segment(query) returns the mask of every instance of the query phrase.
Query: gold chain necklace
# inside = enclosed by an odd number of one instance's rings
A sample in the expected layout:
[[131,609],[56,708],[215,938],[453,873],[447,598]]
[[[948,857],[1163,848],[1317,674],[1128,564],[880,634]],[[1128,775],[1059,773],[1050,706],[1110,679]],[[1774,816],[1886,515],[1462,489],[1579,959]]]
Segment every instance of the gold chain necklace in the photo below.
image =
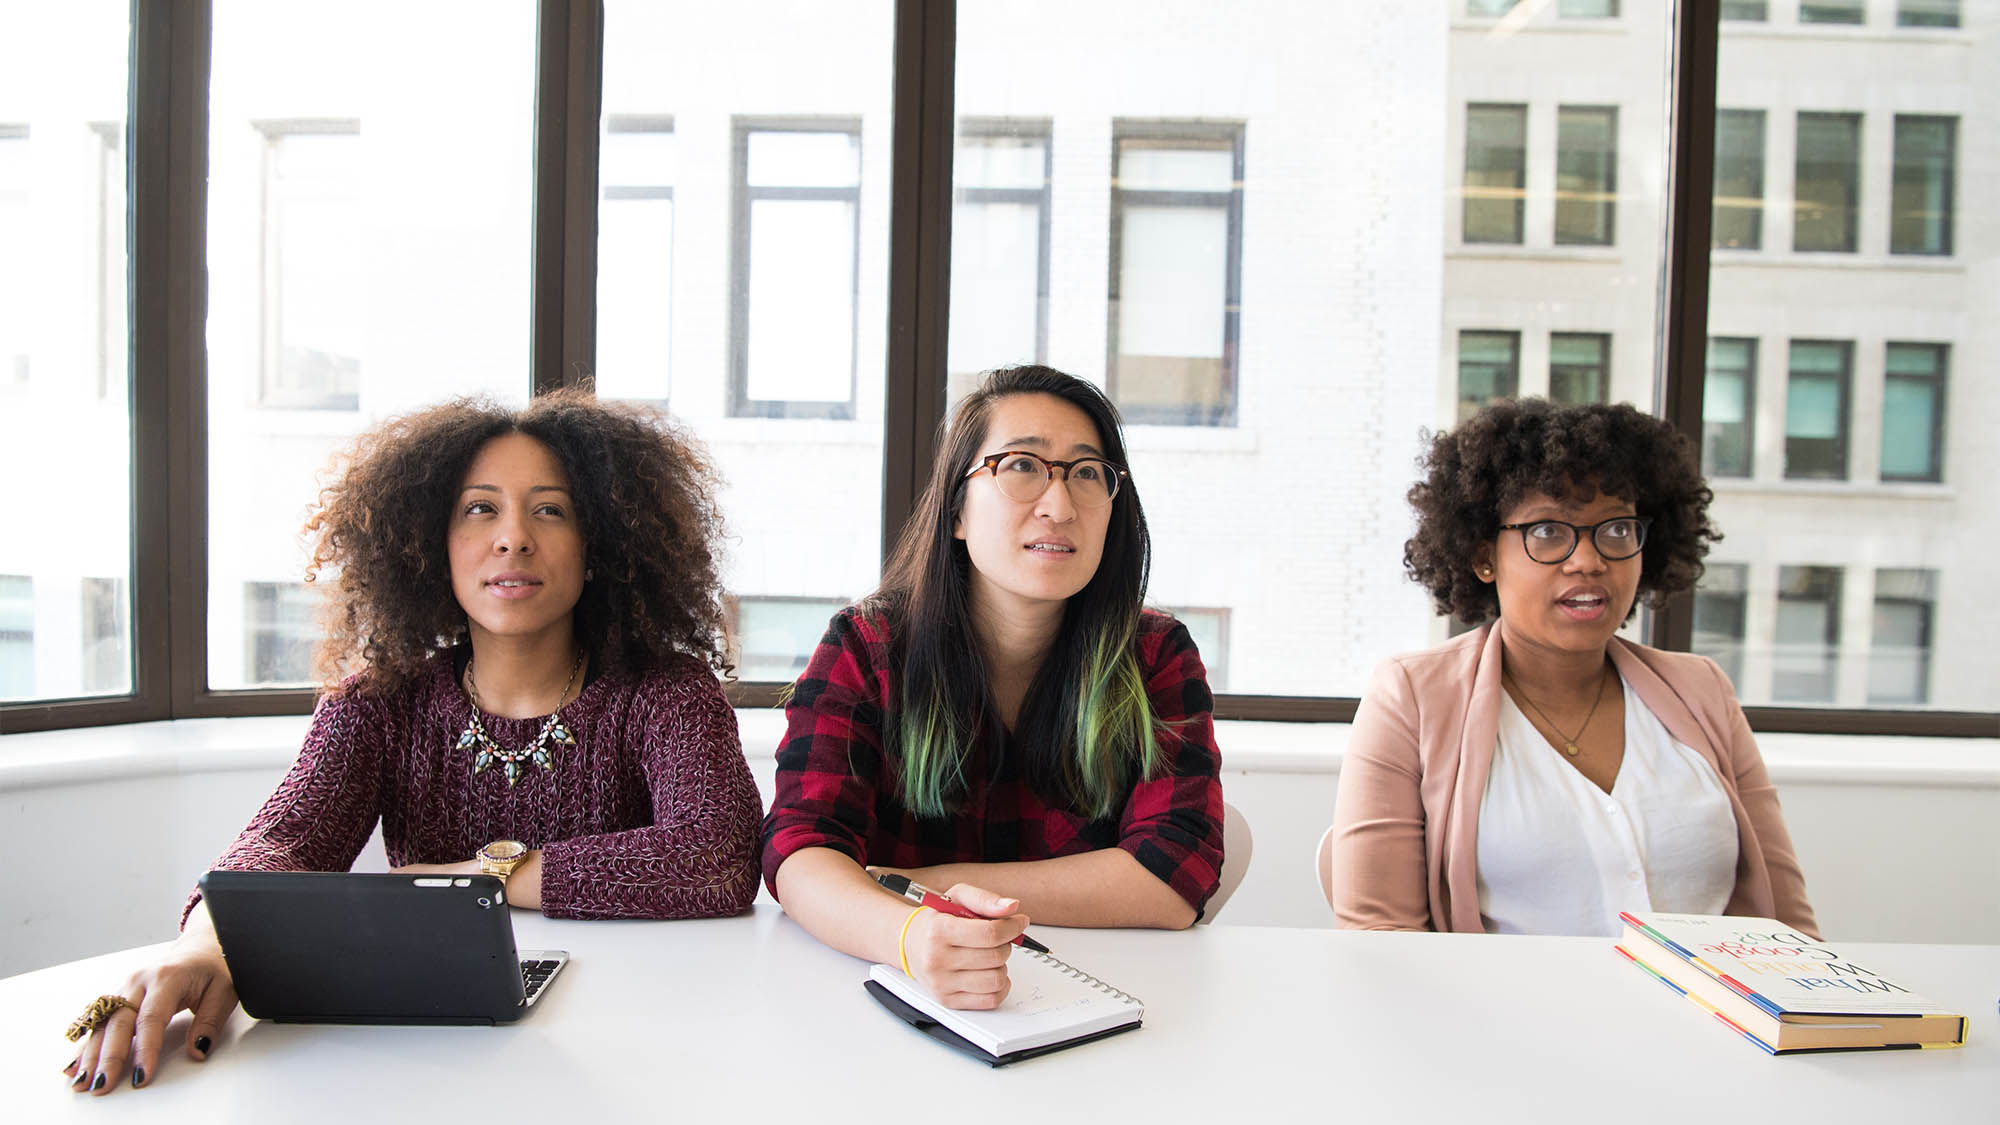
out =
[[1601,703],[1609,678],[1609,668],[1601,675],[1596,698],[1575,736],[1566,735],[1554,722],[1524,691],[1517,680],[1509,674],[1505,675],[1506,680],[1512,684],[1519,699],[1527,704],[1558,736],[1563,738],[1563,751],[1573,759],[1581,753],[1577,742],[1583,735]]
[[471,774],[476,776],[497,762],[503,765],[508,787],[512,788],[521,774],[523,762],[532,762],[545,771],[553,770],[553,746],[577,747],[575,736],[561,718],[560,709],[567,699],[583,664],[584,654],[580,650],[557,703],[535,737],[518,750],[510,749],[497,742],[486,730],[480,716],[481,706],[473,675],[473,661],[468,660],[466,672],[466,689],[473,708],[469,724],[457,742],[456,750],[475,750]]

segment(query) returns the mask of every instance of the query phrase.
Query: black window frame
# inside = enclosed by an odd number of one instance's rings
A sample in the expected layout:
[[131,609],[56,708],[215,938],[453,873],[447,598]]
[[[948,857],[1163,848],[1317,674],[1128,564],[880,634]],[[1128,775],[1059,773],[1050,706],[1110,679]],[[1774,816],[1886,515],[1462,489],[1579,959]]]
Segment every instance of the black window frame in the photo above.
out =
[[[1619,106],[1600,104],[1559,104],[1556,111],[1556,150],[1553,198],[1552,241],[1557,247],[1614,247],[1617,243],[1617,206],[1620,118]],[[1564,146],[1566,119],[1577,115],[1602,115],[1607,147],[1601,152]],[[1602,178],[1586,190],[1594,199],[1574,199],[1572,189],[1565,189],[1565,163],[1587,162],[1601,159]],[[1572,216],[1593,210],[1599,213],[1590,225],[1600,229],[1597,236],[1565,236],[1564,214],[1567,210]]]
[[[1956,114],[1894,114],[1889,224],[1890,254],[1901,255],[1949,257],[1954,255],[1960,120]],[[1922,196],[1932,185],[1915,159],[1905,164],[1905,123],[1912,125],[1944,125],[1946,129],[1942,172],[1936,187],[1941,197],[1942,216],[1937,225],[1937,240],[1933,245],[1924,234],[1912,241],[1902,241],[1903,217],[1919,205],[1909,199],[1911,195]]]
[[[132,692],[116,697],[38,700],[0,707],[0,731],[15,732],[160,719],[306,713],[313,706],[313,691],[215,691],[206,686],[206,360],[202,339],[211,12],[208,0],[150,0],[132,7],[130,118],[120,124],[126,138],[133,443]],[[883,541],[893,542],[921,490],[945,406],[944,345],[947,316],[956,9],[952,0],[897,0],[895,12],[883,501]],[[595,205],[604,30],[601,0],[539,0],[533,217],[529,239],[533,265],[528,381],[536,393],[586,381],[594,350]],[[1662,334],[1666,346],[1658,402],[1662,416],[1685,432],[1699,433],[1707,327],[1717,45],[1720,13],[1716,0],[1692,0],[1673,9],[1670,168]],[[1989,737],[2000,727],[1997,713],[1757,706],[1746,709],[1754,730]],[[1222,694],[1215,700],[1218,718],[1329,722],[1352,719],[1355,698]],[[1649,640],[1665,649],[1689,648],[1692,600],[1681,599],[1652,613]],[[727,690],[740,706],[769,706],[778,699],[778,684],[731,684]]]
[[[1854,253],[1858,250],[1862,203],[1864,153],[1863,113],[1856,111],[1799,110],[1795,118],[1794,171],[1794,223],[1792,249],[1795,253]],[[1815,122],[1842,123],[1851,130],[1851,148],[1842,166],[1848,198],[1844,203],[1837,201],[1805,200],[1797,185],[1804,179],[1804,146],[1798,139],[1806,130],[1809,118]],[[1805,228],[1801,218],[1808,206],[1818,206],[1840,211],[1840,239],[1819,241],[1812,245],[1801,245],[1800,231]]]
[[[1763,248],[1762,239],[1766,192],[1766,162],[1768,143],[1768,114],[1764,109],[1717,109],[1716,115],[1715,198],[1712,207],[1712,248],[1736,251],[1757,251]],[[1731,154],[1732,159],[1741,160],[1742,174],[1725,176],[1725,154],[1722,148],[1726,138],[1725,119],[1742,123],[1744,136],[1748,137],[1754,120],[1755,152],[1754,160]],[[1745,237],[1725,244],[1721,241],[1722,218],[1725,212],[1722,200],[1726,179],[1731,184],[1739,180],[1744,183],[1743,194],[1730,194],[1729,199],[1755,200],[1754,205],[1730,203],[1728,213],[1744,212]]]
[[[1548,399],[1568,404],[1610,402],[1612,351],[1612,334],[1607,332],[1551,331],[1549,341]],[[1597,382],[1594,397],[1580,399],[1559,395],[1557,389],[1559,369],[1566,377],[1573,369],[1590,371]],[[1597,359],[1595,365],[1564,363],[1557,362],[1558,342],[1565,341],[1591,341],[1597,348]]]
[[[1520,246],[1525,244],[1525,222],[1527,171],[1527,152],[1530,139],[1528,104],[1523,102],[1492,102],[1476,101],[1465,104],[1465,135],[1459,181],[1461,190],[1460,225],[1460,243],[1467,246]],[[1480,185],[1484,188],[1494,187],[1514,193],[1511,199],[1502,201],[1476,198],[1471,194],[1474,150],[1473,117],[1479,111],[1505,111],[1518,119],[1520,127],[1520,143],[1510,148],[1493,146],[1491,151],[1513,153],[1516,176],[1513,185]],[[1496,202],[1511,203],[1511,237],[1491,238],[1471,236],[1474,205]]]
[[1743,392],[1742,412],[1741,471],[1723,471],[1717,467],[1711,455],[1713,431],[1706,413],[1709,380],[1716,370],[1711,360],[1704,359],[1704,414],[1700,436],[1702,454],[1701,469],[1705,477],[1725,479],[1748,479],[1755,476],[1755,447],[1757,384],[1760,339],[1756,337],[1710,336],[1707,355],[1712,356],[1717,344],[1741,345],[1745,361],[1740,373]]
[[[1884,346],[1883,442],[1886,451],[1889,416],[1888,389],[1892,381],[1926,385],[1931,395],[1932,410],[1927,469],[1918,473],[1890,473],[1884,468],[1877,469],[1881,480],[1895,482],[1941,483],[1944,478],[1944,466],[1949,379],[1952,348],[1946,343],[1892,340]],[[1891,371],[1889,365],[1890,356],[1897,349],[1929,351],[1937,359],[1929,374]],[[1877,465],[1887,465],[1885,456]]]
[[[1854,340],[1811,338],[1793,338],[1787,344],[1787,417],[1785,433],[1784,477],[1789,480],[1851,480],[1853,446],[1852,439],[1853,391],[1856,349]],[[1837,349],[1841,357],[1841,367],[1834,373],[1811,371],[1802,373],[1809,378],[1831,378],[1835,383],[1838,396],[1837,436],[1833,439],[1792,437],[1789,410],[1790,386],[1802,375],[1796,366],[1797,351],[1802,346],[1814,347],[1825,346]],[[1793,457],[1794,440],[1803,442],[1832,440],[1835,444],[1836,467],[1829,469],[1795,467],[1795,461],[1802,464],[1809,460],[1805,456]],[[1802,447],[1801,455],[1810,451]]]
[[[1455,348],[1457,383],[1455,415],[1460,422],[1487,403],[1517,397],[1520,392],[1520,377],[1522,358],[1522,332],[1513,329],[1477,328],[1459,328],[1455,338]],[[1509,353],[1503,377],[1504,389],[1497,385],[1494,394],[1483,398],[1468,398],[1466,391],[1466,344],[1469,337],[1487,337],[1505,340]]]

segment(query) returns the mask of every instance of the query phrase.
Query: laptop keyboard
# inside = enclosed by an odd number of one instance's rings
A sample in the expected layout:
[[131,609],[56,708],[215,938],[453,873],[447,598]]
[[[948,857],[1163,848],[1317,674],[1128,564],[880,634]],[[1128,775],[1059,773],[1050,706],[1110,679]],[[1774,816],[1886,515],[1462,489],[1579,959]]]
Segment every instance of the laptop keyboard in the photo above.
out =
[[529,1005],[534,1002],[544,987],[562,964],[557,960],[522,960],[521,965],[524,989],[524,1002]]

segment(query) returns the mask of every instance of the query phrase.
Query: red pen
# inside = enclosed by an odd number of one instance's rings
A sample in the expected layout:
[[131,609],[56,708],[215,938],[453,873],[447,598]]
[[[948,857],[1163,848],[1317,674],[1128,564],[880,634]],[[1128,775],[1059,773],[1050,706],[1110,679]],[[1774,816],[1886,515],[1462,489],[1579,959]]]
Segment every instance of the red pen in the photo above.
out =
[[[969,908],[900,874],[882,874],[875,876],[878,883],[893,893],[912,902],[952,916],[971,919],[984,918]],[[1012,943],[1040,953],[1050,953],[1049,948],[1024,933],[1014,938]]]

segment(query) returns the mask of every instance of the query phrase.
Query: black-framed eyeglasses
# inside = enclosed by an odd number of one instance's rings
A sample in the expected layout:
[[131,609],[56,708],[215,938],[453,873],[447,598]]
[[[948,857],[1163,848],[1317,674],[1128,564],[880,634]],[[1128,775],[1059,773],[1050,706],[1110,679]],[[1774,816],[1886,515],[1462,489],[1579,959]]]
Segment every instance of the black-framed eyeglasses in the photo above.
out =
[[1642,549],[1652,517],[1627,516],[1608,519],[1592,525],[1579,525],[1557,520],[1544,520],[1501,525],[1500,530],[1519,530],[1525,551],[1533,561],[1549,565],[1561,564],[1572,555],[1583,534],[1588,533],[1599,556],[1606,561],[1621,561],[1636,556]]
[[1004,451],[985,456],[964,475],[969,478],[984,470],[991,472],[1001,493],[1015,502],[1030,502],[1040,498],[1060,468],[1071,501],[1081,507],[1100,507],[1110,503],[1118,492],[1121,479],[1129,476],[1128,471],[1102,458],[1082,458],[1069,461],[1050,460],[1028,451]]

